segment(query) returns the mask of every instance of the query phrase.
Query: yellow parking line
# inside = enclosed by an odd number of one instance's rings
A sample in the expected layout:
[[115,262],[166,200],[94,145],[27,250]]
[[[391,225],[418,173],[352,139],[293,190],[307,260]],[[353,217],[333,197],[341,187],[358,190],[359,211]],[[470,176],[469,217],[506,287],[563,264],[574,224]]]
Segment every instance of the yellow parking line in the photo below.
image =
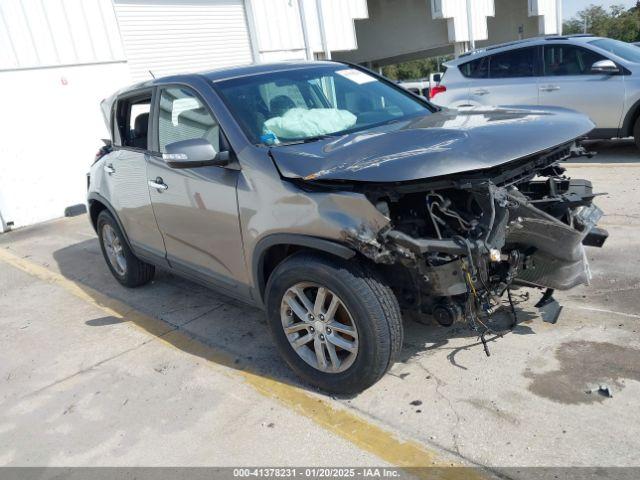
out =
[[[435,452],[414,441],[400,439],[391,432],[344,408],[333,405],[326,400],[302,389],[239,367],[230,355],[199,342],[162,321],[138,311],[130,306],[24,258],[18,256],[4,248],[0,248],[0,260],[38,279],[62,288],[79,298],[101,309],[109,315],[129,321],[134,325],[155,336],[167,346],[206,359],[215,366],[229,367],[223,370],[225,374],[239,376],[256,391],[266,397],[274,399],[298,413],[312,420],[325,429],[392,465],[403,468],[462,466],[447,461]],[[470,479],[487,478],[476,468],[442,468],[435,470],[412,470],[411,474],[419,478]]]

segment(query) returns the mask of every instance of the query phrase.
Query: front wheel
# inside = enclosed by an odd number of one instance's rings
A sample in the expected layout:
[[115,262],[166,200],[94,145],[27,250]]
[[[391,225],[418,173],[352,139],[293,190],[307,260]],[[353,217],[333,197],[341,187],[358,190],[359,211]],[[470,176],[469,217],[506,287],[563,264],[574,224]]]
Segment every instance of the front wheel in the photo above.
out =
[[129,287],[137,287],[145,284],[149,282],[153,279],[155,272],[154,266],[142,261],[136,257],[129,247],[119,226],[113,217],[107,210],[103,210],[98,216],[97,221],[97,231],[102,252],[108,267],[115,278],[123,285]]
[[372,385],[382,377],[394,361],[401,348],[403,331],[399,306],[394,294],[369,267],[357,262],[346,262],[314,253],[300,253],[288,258],[275,269],[268,282],[266,298],[268,323],[279,351],[291,368],[308,382],[326,391],[343,394],[358,393]]
[[636,145],[640,150],[640,118],[639,116],[635,123],[633,133]]

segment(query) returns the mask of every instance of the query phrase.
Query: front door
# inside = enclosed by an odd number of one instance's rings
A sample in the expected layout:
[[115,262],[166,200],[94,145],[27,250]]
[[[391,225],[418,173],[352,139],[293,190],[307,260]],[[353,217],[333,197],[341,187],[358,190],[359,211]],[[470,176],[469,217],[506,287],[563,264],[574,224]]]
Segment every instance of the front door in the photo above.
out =
[[611,130],[611,137],[616,136],[621,120],[623,110],[625,94],[624,75],[612,75],[592,72],[591,68],[593,64],[606,58],[598,53],[582,47],[568,44],[551,44],[544,47],[544,75],[540,80],[540,104],[565,107],[584,113],[590,117],[598,129]]
[[147,185],[148,130],[152,92],[150,89],[137,92],[124,98],[119,98],[116,104],[114,137],[115,149],[107,158],[104,165],[107,196],[115,210],[122,224],[133,249],[139,254],[151,254],[156,260],[164,258],[165,250],[162,237],[158,229],[152,208],[151,201]]
[[148,168],[149,190],[157,222],[165,242],[168,260],[172,267],[198,279],[213,283],[235,296],[246,296],[245,285],[237,280],[244,278],[246,273],[239,222],[236,188],[240,171],[221,167],[203,167],[187,169],[172,169],[162,159],[162,154],[166,152],[166,145],[174,142],[205,137],[219,152],[222,134],[218,123],[212,113],[196,93],[188,87],[177,86],[161,88],[157,111],[158,154],[151,157]]

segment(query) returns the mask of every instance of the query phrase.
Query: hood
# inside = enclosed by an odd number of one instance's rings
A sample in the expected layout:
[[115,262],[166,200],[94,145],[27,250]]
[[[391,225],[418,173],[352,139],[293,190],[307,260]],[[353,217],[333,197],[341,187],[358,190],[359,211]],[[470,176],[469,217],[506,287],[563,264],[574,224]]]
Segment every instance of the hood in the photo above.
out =
[[271,154],[280,172],[284,177],[311,180],[338,180],[368,182],[398,182],[424,179],[494,167],[559,146],[589,133],[595,126],[585,115],[566,109],[547,107],[540,109],[528,107],[507,107],[499,108],[475,107],[469,109],[453,110],[447,109],[431,114],[393,123],[367,130],[307,143],[271,148]]

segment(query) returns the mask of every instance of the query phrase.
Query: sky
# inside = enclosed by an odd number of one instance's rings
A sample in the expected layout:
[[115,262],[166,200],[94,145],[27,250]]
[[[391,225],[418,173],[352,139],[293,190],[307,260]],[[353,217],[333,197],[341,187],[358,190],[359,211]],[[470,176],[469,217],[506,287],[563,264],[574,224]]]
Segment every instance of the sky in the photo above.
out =
[[636,4],[636,0],[563,0],[563,15],[565,20],[575,16],[577,12],[592,4],[608,9],[609,6],[614,5],[621,4],[629,8]]

